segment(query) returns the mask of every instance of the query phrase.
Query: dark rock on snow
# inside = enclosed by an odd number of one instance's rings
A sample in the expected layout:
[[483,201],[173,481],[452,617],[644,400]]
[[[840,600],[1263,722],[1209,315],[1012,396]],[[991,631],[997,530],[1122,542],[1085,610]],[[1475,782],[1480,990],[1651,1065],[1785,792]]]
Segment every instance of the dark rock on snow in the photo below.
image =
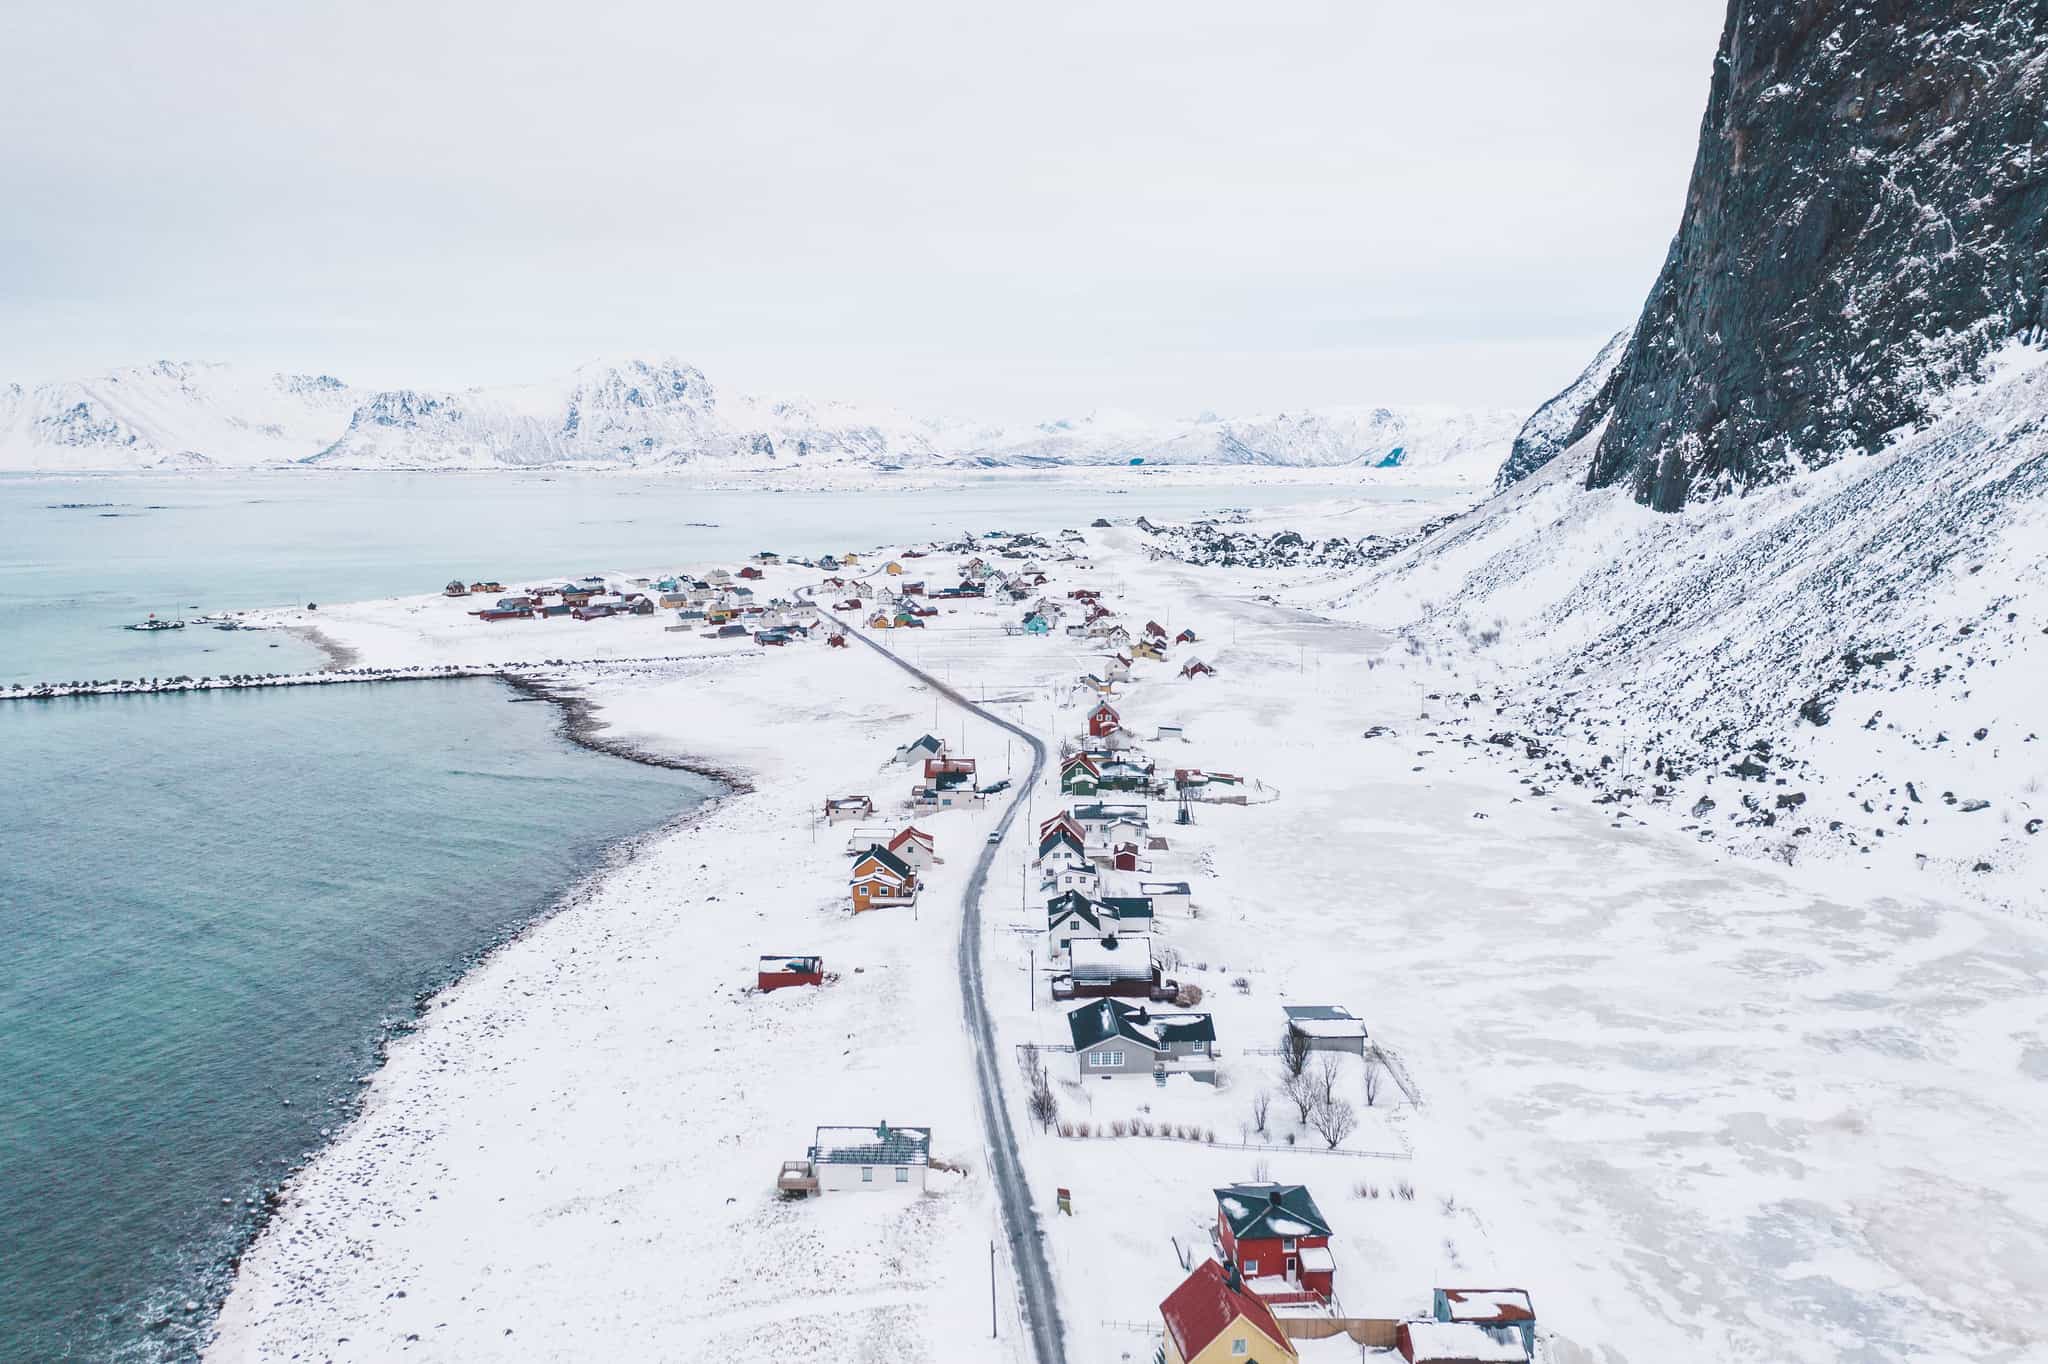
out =
[[1889,433],[1925,422],[1943,389],[1980,377],[1990,352],[2013,337],[2039,344],[2048,330],[2048,3],[2023,0],[1730,0],[1682,223],[1642,314],[1608,379],[1592,387],[1600,363],[1531,418],[1499,478],[1503,487],[1605,420],[1587,486],[1627,485],[1637,500],[1665,511],[1884,445]]

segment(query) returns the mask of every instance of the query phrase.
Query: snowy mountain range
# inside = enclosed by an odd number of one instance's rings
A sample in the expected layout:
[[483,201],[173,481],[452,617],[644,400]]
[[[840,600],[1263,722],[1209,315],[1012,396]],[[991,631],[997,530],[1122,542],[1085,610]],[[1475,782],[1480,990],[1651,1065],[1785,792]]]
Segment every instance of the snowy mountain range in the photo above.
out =
[[1009,467],[1128,464],[1400,467],[1429,470],[1446,481],[1482,483],[1507,454],[1519,419],[1514,412],[1441,408],[1334,408],[1233,420],[1209,416],[1162,422],[1111,414],[1009,427],[836,403],[768,399],[718,390],[699,369],[676,360],[632,360],[587,364],[557,382],[451,390],[358,390],[333,377],[254,373],[225,365],[164,362],[89,379],[0,389],[0,469],[54,471],[223,468],[296,465],[337,469],[473,470],[530,467],[688,469],[729,472],[814,466]]

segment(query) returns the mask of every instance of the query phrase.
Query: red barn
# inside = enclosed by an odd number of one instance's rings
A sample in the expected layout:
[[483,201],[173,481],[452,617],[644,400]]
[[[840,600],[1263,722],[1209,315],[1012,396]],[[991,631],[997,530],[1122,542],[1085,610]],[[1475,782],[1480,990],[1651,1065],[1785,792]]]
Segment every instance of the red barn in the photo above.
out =
[[1329,1248],[1330,1228],[1305,1186],[1249,1182],[1215,1190],[1218,1225],[1225,1258],[1236,1266],[1250,1291],[1282,1301],[1304,1293],[1327,1302],[1333,1290],[1334,1260]]
[[766,992],[793,986],[820,986],[823,982],[822,958],[818,956],[776,956],[764,955],[759,958],[757,980],[759,991]]
[[1099,704],[1087,717],[1088,735],[1097,738],[1106,737],[1120,726],[1120,717],[1118,712],[1105,701]]

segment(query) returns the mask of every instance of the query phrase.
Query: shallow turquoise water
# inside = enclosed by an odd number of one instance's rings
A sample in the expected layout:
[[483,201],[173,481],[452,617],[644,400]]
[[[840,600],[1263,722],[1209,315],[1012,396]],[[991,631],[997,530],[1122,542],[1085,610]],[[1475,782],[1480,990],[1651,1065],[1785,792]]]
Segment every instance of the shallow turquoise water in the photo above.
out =
[[[345,1116],[356,1078],[372,1069],[382,1025],[409,1017],[417,994],[446,982],[475,954],[545,909],[619,838],[649,829],[695,805],[706,782],[574,748],[553,735],[554,707],[517,702],[495,681],[468,681],[0,704],[0,1173],[0,1225],[8,1228],[0,1284],[0,1360],[183,1358],[192,1346],[184,1299],[208,1299],[253,1224],[247,1205]],[[168,1308],[174,1326],[150,1327]]]

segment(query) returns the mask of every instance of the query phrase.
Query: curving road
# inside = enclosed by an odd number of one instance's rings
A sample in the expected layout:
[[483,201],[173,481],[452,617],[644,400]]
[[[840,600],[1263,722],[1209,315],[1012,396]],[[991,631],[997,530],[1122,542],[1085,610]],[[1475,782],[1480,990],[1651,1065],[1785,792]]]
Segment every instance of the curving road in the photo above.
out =
[[1029,773],[1017,787],[996,828],[996,837],[984,844],[964,891],[958,965],[975,1059],[977,1083],[990,1161],[1037,1364],[1065,1364],[1064,1337],[1054,1283],[1036,1213],[1033,1208],[1003,1090],[993,1026],[986,1005],[981,952],[981,899],[993,858],[1045,768],[1046,746],[1039,737],[971,700],[820,606],[819,610],[843,630],[960,707],[1024,740],[1033,756]]

